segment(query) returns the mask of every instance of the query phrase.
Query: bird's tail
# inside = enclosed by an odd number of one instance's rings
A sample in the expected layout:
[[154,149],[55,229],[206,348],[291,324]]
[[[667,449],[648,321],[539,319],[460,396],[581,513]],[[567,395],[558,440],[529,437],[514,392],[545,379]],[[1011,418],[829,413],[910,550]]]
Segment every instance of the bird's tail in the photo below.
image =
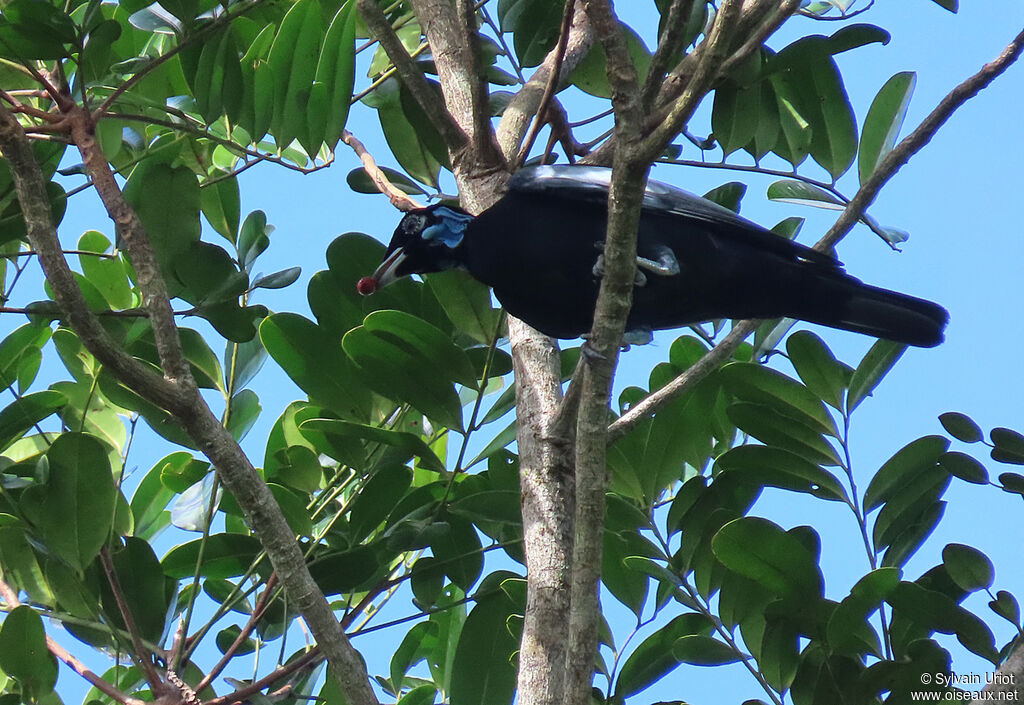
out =
[[867,285],[845,274],[840,276],[816,276],[814,285],[806,289],[791,316],[816,323],[921,347],[934,347],[944,340],[943,332],[949,318],[948,312],[942,307],[932,302],[882,288]]

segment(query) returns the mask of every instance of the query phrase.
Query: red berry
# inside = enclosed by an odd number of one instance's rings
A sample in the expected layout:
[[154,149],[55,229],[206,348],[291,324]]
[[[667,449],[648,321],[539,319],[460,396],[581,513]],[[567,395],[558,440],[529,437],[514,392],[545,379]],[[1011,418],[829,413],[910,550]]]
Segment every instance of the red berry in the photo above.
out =
[[356,286],[358,293],[364,296],[371,294],[377,289],[377,281],[373,278],[368,276],[359,279]]

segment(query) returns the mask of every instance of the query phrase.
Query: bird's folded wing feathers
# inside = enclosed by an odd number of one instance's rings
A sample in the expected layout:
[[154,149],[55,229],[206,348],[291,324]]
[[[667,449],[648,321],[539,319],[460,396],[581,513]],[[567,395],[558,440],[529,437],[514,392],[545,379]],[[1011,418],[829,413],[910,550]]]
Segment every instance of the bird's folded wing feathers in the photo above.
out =
[[[723,234],[733,234],[756,239],[766,248],[798,258],[834,266],[841,266],[840,262],[833,257],[780,236],[718,204],[679,188],[658,181],[648,180],[642,203],[642,209],[665,215],[676,215],[710,224]],[[571,199],[602,204],[607,201],[612,171],[609,167],[566,165],[546,165],[521,169],[513,175],[508,184],[509,190],[523,194],[556,194],[561,199]]]

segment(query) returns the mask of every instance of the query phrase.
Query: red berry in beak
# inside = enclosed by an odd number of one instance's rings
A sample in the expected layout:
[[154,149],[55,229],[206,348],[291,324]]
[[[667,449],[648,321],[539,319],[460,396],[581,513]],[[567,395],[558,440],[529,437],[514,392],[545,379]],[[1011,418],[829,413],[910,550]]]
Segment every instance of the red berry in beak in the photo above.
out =
[[367,276],[358,280],[356,287],[359,294],[366,296],[375,292],[377,288],[377,282],[374,278]]

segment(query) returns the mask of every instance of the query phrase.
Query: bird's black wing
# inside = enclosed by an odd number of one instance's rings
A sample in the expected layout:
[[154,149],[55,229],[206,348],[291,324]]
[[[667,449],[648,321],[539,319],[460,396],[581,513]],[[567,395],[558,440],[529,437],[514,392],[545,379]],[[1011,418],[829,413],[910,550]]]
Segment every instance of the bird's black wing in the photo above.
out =
[[[667,217],[675,216],[708,224],[719,235],[741,239],[747,245],[763,248],[781,255],[837,268],[842,264],[833,257],[780,236],[718,204],[676,187],[658,181],[648,180],[642,203],[643,210]],[[563,200],[605,204],[607,200],[612,170],[606,167],[566,165],[548,165],[524,168],[514,174],[508,184],[510,191],[537,196],[547,195]]]

